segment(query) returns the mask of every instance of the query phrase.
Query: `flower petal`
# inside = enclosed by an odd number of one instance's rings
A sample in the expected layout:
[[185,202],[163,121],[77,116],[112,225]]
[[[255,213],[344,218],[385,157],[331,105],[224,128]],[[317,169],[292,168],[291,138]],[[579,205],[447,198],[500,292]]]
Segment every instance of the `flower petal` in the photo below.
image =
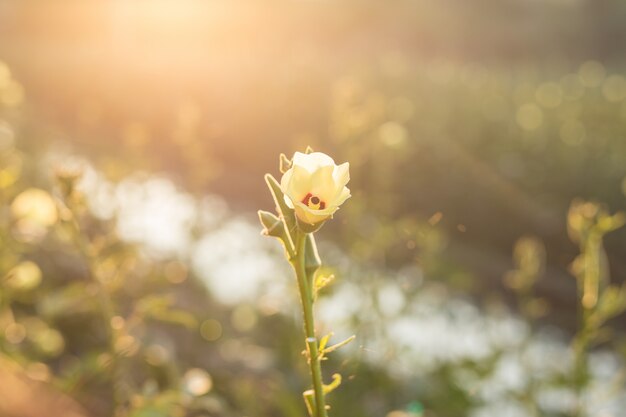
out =
[[294,205],[290,197],[286,194],[284,194],[284,199],[285,203],[289,208],[293,209],[294,207]]
[[293,201],[300,201],[306,194],[310,192],[311,186],[311,173],[299,166],[295,165],[285,173],[281,179],[281,188],[284,194],[288,196]]
[[334,166],[324,166],[319,168],[312,174],[310,184],[311,182],[311,189],[309,192],[318,197],[323,201],[324,201],[329,205],[334,198],[336,185],[333,176]]
[[334,179],[336,183],[340,185],[340,188],[344,186],[348,183],[350,179],[349,170],[349,163],[347,162],[336,167],[333,174]]
[[351,195],[350,191],[345,185],[339,194],[334,201],[333,204],[337,206],[337,207],[344,203],[347,199],[351,197]]
[[298,218],[306,223],[311,224],[315,224],[326,220],[331,217],[338,208],[336,207],[331,207],[321,210],[316,210],[312,209],[301,202],[297,202],[294,207],[296,214]]
[[310,154],[306,154],[298,152],[295,152],[293,159],[293,165],[301,167],[312,173],[319,168],[325,166],[335,166],[333,159],[329,156],[323,153],[319,152],[314,152]]

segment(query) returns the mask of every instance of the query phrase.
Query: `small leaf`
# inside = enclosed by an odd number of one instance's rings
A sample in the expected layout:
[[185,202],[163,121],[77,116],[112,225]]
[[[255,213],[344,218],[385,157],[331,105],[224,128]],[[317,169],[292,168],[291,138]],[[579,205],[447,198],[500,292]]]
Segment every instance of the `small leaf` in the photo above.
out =
[[292,160],[288,159],[286,155],[283,153],[280,154],[279,166],[280,172],[284,174],[285,173],[292,167]]
[[310,154],[315,152],[314,151],[312,147],[311,146],[307,146],[307,148],[306,148],[304,153],[306,154]]
[[263,235],[278,237],[281,237],[284,233],[284,227],[282,222],[277,216],[272,213],[263,210],[259,210],[258,214],[260,221],[264,228],[262,232]]
[[258,213],[260,221],[264,228],[261,233],[262,235],[274,237],[280,239],[291,259],[295,254],[291,242],[290,237],[285,224],[283,221],[273,214],[267,211],[259,210]]
[[626,309],[626,285],[622,286],[623,287],[610,286],[603,292],[598,302],[596,309],[589,319],[592,324],[597,328],[598,328],[608,320],[623,313]]
[[329,384],[324,384],[323,387],[324,394],[327,394],[339,387],[342,381],[341,375],[337,373],[336,373],[332,375],[333,381]]
[[303,397],[310,417],[314,416],[315,409],[314,396],[314,391],[312,390],[308,390],[303,392]]
[[319,346],[319,351],[323,352],[330,338],[333,334],[332,332],[321,338]]
[[269,189],[275,202],[277,211],[282,218],[287,229],[287,241],[285,242],[286,246],[289,246],[289,254],[295,252],[292,235],[291,234],[295,228],[296,224],[294,210],[287,206],[284,195],[276,179],[271,174],[266,174],[265,179]]
[[322,289],[329,285],[330,284],[335,280],[335,275],[333,274],[328,274],[318,273],[315,278],[314,283],[314,297],[317,297],[317,293]]
[[356,337],[357,336],[353,335],[343,341],[328,347],[328,348],[323,349],[324,354],[332,352],[344,346],[353,341]]

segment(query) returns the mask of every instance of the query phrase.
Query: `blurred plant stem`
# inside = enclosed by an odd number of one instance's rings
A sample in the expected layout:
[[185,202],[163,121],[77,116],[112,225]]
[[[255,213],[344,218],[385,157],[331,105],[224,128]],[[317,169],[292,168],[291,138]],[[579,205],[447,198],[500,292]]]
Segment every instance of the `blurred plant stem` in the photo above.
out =
[[572,344],[574,355],[574,372],[573,379],[577,402],[573,417],[581,417],[585,415],[585,408],[583,398],[584,390],[588,383],[590,378],[588,362],[589,350],[594,339],[597,335],[598,329],[595,323],[590,319],[596,307],[600,289],[601,276],[606,274],[600,261],[605,254],[602,242],[602,233],[593,228],[584,235],[584,240],[580,243],[582,266],[578,290],[580,298],[579,311],[580,329],[576,335]]
[[610,284],[609,277],[608,257],[603,245],[604,235],[622,227],[626,220],[626,216],[621,212],[611,215],[596,202],[573,201],[568,214],[568,231],[572,240],[579,244],[580,254],[572,264],[572,271],[577,278],[580,328],[572,343],[574,358],[572,381],[577,400],[572,413],[572,417],[581,417],[587,415],[590,408],[584,397],[586,389],[591,381],[591,375],[589,367],[589,351],[596,345],[610,340],[610,330],[603,327],[606,322],[626,310],[626,286],[618,287]]
[[297,277],[302,306],[307,350],[307,358],[310,368],[311,377],[313,386],[313,394],[314,404],[310,404],[305,393],[305,401],[311,409],[313,417],[327,417],[325,401],[325,394],[322,380],[321,363],[322,356],[319,353],[318,344],[318,340],[315,334],[315,327],[313,310],[314,294],[313,290],[314,284],[314,270],[311,272],[307,271],[306,262],[307,243],[314,246],[313,236],[298,230],[296,238],[296,254],[290,261]]
[[113,417],[120,417],[125,415],[126,404],[129,396],[125,391],[122,382],[123,365],[116,349],[118,334],[112,326],[113,319],[116,315],[111,295],[107,286],[99,277],[97,271],[98,256],[95,247],[89,240],[86,233],[82,230],[79,219],[82,206],[84,202],[79,192],[74,189],[79,178],[77,175],[70,178],[60,178],[61,192],[63,198],[64,208],[70,212],[67,221],[71,238],[76,248],[85,261],[89,277],[96,289],[98,301],[98,306],[103,323],[107,340],[107,347],[108,361],[110,366],[113,400]]
[[[506,273],[504,279],[505,284],[515,292],[518,309],[526,319],[529,327],[529,331],[516,352],[520,363],[526,369],[533,369],[533,363],[528,354],[536,334],[537,319],[547,314],[548,307],[545,301],[534,294],[536,284],[545,272],[546,254],[543,242],[535,236],[523,236],[515,244],[513,252],[514,269]],[[537,417],[542,415],[537,399],[541,389],[538,379],[529,376],[518,398],[525,406],[530,416]]]

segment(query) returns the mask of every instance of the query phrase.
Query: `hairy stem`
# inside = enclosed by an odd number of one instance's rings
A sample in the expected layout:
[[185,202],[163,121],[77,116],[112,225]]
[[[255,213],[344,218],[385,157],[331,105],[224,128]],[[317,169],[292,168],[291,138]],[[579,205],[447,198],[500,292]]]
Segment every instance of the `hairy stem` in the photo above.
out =
[[320,356],[318,349],[318,341],[315,334],[315,330],[313,310],[313,294],[312,281],[306,272],[305,265],[305,249],[307,234],[298,231],[296,242],[296,256],[291,262],[297,276],[303,310],[304,325],[308,358],[314,393],[314,417],[327,417],[324,392],[323,387]]

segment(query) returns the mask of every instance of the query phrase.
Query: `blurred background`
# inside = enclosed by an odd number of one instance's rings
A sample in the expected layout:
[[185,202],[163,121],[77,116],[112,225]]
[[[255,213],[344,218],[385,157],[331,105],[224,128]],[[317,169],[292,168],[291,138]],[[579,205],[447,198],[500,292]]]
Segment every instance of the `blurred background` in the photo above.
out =
[[338,371],[345,383],[329,397],[331,415],[357,417],[626,416],[625,229],[626,155],[626,3],[618,0],[420,0],[368,1],[285,0],[234,2],[187,0],[43,0],[35,2],[0,0],[0,355],[0,417],[52,415],[157,417],[161,416],[294,417],[307,413],[300,396],[308,381],[296,285],[277,241],[261,237],[255,210],[273,208],[262,174],[278,175],[278,156],[311,147],[351,164],[351,198],[317,236],[325,269],[338,277],[317,302],[320,333],[334,332],[333,341],[355,334],[357,340],[325,362],[326,381]]

